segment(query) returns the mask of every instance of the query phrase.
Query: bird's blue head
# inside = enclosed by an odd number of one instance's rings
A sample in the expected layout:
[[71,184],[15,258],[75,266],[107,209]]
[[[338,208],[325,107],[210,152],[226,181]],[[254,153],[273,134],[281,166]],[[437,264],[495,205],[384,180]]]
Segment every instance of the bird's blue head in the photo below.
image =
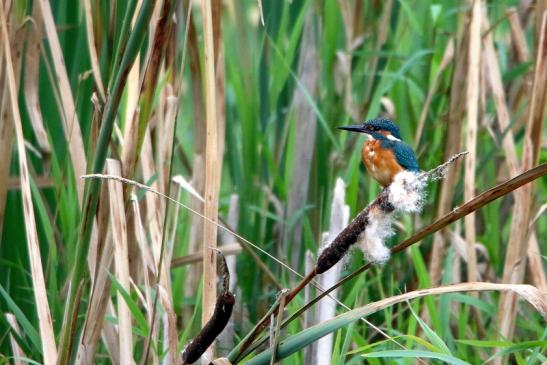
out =
[[361,124],[338,127],[340,129],[361,133],[365,133],[371,136],[372,138],[381,140],[384,139],[394,139],[401,140],[400,131],[399,127],[392,121],[388,119],[382,118],[378,118],[374,119],[368,120]]

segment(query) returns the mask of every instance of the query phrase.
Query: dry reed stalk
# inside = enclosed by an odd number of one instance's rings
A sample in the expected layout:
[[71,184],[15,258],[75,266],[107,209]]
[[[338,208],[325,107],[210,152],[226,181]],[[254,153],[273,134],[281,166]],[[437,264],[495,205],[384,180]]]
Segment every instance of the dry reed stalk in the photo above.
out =
[[[157,281],[157,272],[152,253],[146,239],[145,229],[143,225],[140,210],[139,203],[136,196],[133,192],[131,195],[131,202],[133,209],[133,222],[134,236],[137,242],[142,262],[144,286],[146,315],[148,323],[154,323],[153,319],[154,311],[154,301],[151,295],[153,288],[152,283]],[[150,364],[158,365],[159,361],[156,352],[152,351],[148,356],[148,360]],[[150,329],[151,337],[153,337],[155,328],[153,325]]]
[[[0,108],[1,112],[0,119],[0,156],[3,156],[0,160],[0,235],[2,235],[8,185],[11,162],[12,149],[14,134],[14,124],[9,113],[9,89],[8,80],[5,76],[3,63],[3,47],[0,47],[0,87],[2,91],[0,97]],[[12,36],[10,44],[12,51],[12,61],[15,78],[15,88],[19,90],[21,62],[21,54],[24,43],[24,29],[16,30],[18,26],[11,16],[9,24],[10,28],[9,31]],[[0,5],[5,6],[4,10],[7,15],[11,3],[7,1]],[[17,185],[20,186],[20,179],[17,179]]]
[[165,114],[158,122],[157,135],[160,140],[158,144],[157,162],[158,176],[160,191],[167,193],[169,192],[169,184],[170,166],[172,154],[175,131],[175,126],[178,103],[178,97],[173,94],[172,87],[168,84],[164,90],[166,95],[165,99]]
[[[468,201],[475,196],[475,177],[477,154],[477,141],[479,110],[479,85],[481,65],[481,14],[482,0],[471,0],[472,6],[471,12],[470,35],[468,58],[467,91],[466,99],[467,115],[467,129],[466,148],[469,153],[465,161],[464,190],[464,200]],[[467,273],[468,281],[473,282],[478,280],[475,246],[476,236],[475,214],[471,213],[464,218],[465,230],[465,237],[467,245]]]
[[[316,117],[312,107],[301,90],[297,89],[294,94],[292,105],[295,111],[296,129],[295,149],[293,158],[294,162],[291,174],[291,187],[287,204],[286,218],[289,222],[294,216],[306,203],[308,195],[310,174],[315,145],[317,124]],[[309,11],[306,17],[303,29],[298,78],[303,88],[307,90],[312,98],[316,98],[319,70],[319,66],[317,46],[317,40],[315,34],[315,25],[316,17],[314,11]],[[287,255],[291,252],[291,267],[297,267],[300,260],[302,229],[302,220],[298,220],[290,230],[286,225],[282,250]]]
[[[530,55],[524,29],[520,20],[520,16],[518,12],[515,8],[511,8],[506,11],[506,14],[510,25],[512,45],[515,50],[516,60],[519,63],[526,63],[530,61]],[[528,73],[521,78],[514,80],[509,91],[509,100],[511,105],[511,109],[516,111],[525,109],[532,84],[532,75]],[[512,123],[512,130],[516,132],[522,128],[526,122],[526,113],[520,113],[516,122]]]
[[[68,77],[63,55],[49,1],[45,0],[37,0],[43,22],[51,53],[56,82],[53,84],[58,86],[61,97],[60,99],[62,107],[61,114],[63,122],[64,133],[68,144],[75,176],[80,176],[86,173],[86,160],[84,146],[80,126],[75,107],[74,100]],[[81,206],[82,202],[84,183],[81,179],[77,179],[78,200]]]
[[[344,228],[348,225],[350,213],[350,209],[345,203],[345,187],[342,179],[338,177],[334,190],[331,207],[329,230],[326,234],[326,239],[325,243],[328,244],[333,241]],[[318,365],[328,365],[331,361],[334,335],[330,334],[318,340],[316,348],[315,360]],[[336,314],[336,302],[329,298],[325,298],[317,304],[317,323],[321,323],[333,318]],[[319,278],[319,285],[323,288],[328,288],[335,284],[339,279],[344,262],[341,261]],[[330,296],[337,299],[337,291],[333,291]]]
[[114,331],[113,325],[103,319],[106,314],[107,306],[110,300],[110,279],[107,274],[111,271],[111,267],[113,251],[113,246],[111,233],[108,227],[110,218],[110,213],[107,184],[102,184],[99,199],[99,205],[96,218],[96,228],[93,230],[97,233],[97,237],[92,239],[87,261],[91,275],[92,283],[90,294],[89,305],[86,309],[85,319],[82,333],[76,355],[79,363],[86,364],[93,364],[97,348],[99,338],[102,332],[105,344],[113,361],[117,358],[119,361],[118,337],[108,336]]
[[[509,176],[514,178],[519,172],[519,165],[516,152],[516,148],[513,133],[510,127],[511,121],[504,88],[502,81],[499,63],[495,49],[492,34],[491,32],[487,32],[484,37],[484,56],[488,80],[493,95],[497,118],[497,122],[501,131],[504,135],[502,143],[509,171]],[[486,12],[483,16],[483,32],[489,28],[489,23]],[[515,197],[518,197],[518,191],[515,191]]]
[[[123,185],[115,181],[108,181],[109,191],[110,215],[112,232],[114,244],[114,255],[116,279],[124,290],[130,294],[130,280],[127,233],[123,193]],[[131,316],[131,312],[121,293],[117,291],[117,313],[119,337],[120,364],[129,364],[133,363],[133,346]],[[118,161],[111,159],[107,159],[106,164],[106,169],[109,174],[121,175],[121,166]]]
[[[158,276],[153,284],[161,286],[165,291],[164,297],[161,302],[168,300],[170,307],[173,307],[172,293],[172,289],[168,266],[165,263],[165,259],[170,255],[166,252],[168,248],[164,246],[164,232],[163,217],[165,210],[165,206],[158,195],[147,194],[145,198],[147,215],[146,220],[150,234],[151,245],[156,271]],[[154,163],[150,132],[149,126],[144,135],[140,157],[142,173],[144,179],[149,180],[156,176],[156,172]],[[166,333],[170,335],[176,332],[176,318],[165,314],[168,325]],[[157,180],[152,185],[157,191],[158,185]],[[177,350],[169,348],[171,352]],[[157,323],[153,317],[152,322]]]
[[[547,10],[544,10],[537,25],[540,30],[537,46],[536,60],[534,70],[533,84],[530,99],[527,124],[525,134],[522,161],[522,169],[528,170],[537,164],[539,152],[540,141],[546,102],[547,62]],[[526,265],[526,254],[528,246],[529,225],[533,200],[533,185],[528,185],[522,188],[515,203],[510,235],[504,264],[503,283],[521,283],[523,279]],[[507,292],[500,297],[499,308],[499,320],[500,332],[503,337],[512,339],[516,318],[516,296]]]
[[441,62],[434,76],[432,81],[422,108],[414,141],[415,148],[419,147],[422,134],[433,97],[435,94],[437,89],[438,83],[443,72],[452,62],[454,58],[455,48],[454,43],[454,39],[450,38],[448,41],[442,57]]
[[[119,347],[119,336],[117,328],[113,325],[108,324],[108,322],[104,320],[101,336],[104,344],[109,354],[110,358],[114,364],[120,364],[120,360],[119,356],[120,352]],[[116,318],[116,312],[113,304],[111,298],[107,302],[107,306],[105,316],[107,318]]]
[[516,8],[512,7],[506,10],[506,14],[509,22],[513,44],[517,58],[519,62],[525,62],[529,60],[529,52],[524,30],[522,26],[518,12]]
[[[154,93],[161,73],[161,64],[172,32],[171,31],[173,22],[171,17],[173,4],[173,0],[167,0],[163,2],[155,2],[153,20],[151,21],[150,32],[155,35],[150,39],[142,82],[140,83],[139,88],[138,105],[140,109],[136,109],[133,118],[138,120],[137,127],[136,146],[133,140],[129,146],[125,162],[129,162],[124,170],[125,176],[132,177],[136,166],[136,159],[140,156],[145,133],[152,114]],[[156,117],[163,116],[161,112],[157,112]],[[131,131],[126,130],[126,133],[131,133]]]
[[24,137],[17,94],[18,93],[11,51],[11,45],[7,25],[7,18],[4,12],[4,8],[0,4],[0,19],[5,61],[5,72],[8,84],[10,108],[16,136],[20,175],[21,175],[21,193],[25,225],[24,223],[30,264],[30,269],[33,286],[33,291],[38,318],[44,365],[55,364],[57,360],[57,349],[49,306],[40,253],[40,245],[38,237],[30,184],[30,179],[26,154]]
[[351,9],[351,3],[344,0],[339,0],[338,2],[343,20],[344,30],[346,41],[344,54],[340,53],[338,58],[343,57],[343,62],[342,73],[345,79],[344,88],[344,109],[355,119],[359,120],[358,113],[353,102],[353,93],[351,69],[352,65],[352,59],[351,55],[354,39],[356,35],[354,32],[354,22],[358,22],[358,18],[354,17],[353,9]]
[[[190,0],[183,0],[183,6],[188,24],[188,51],[192,96],[194,108],[193,116],[194,120],[193,126],[194,154],[192,165],[192,185],[198,193],[202,196],[204,195],[204,186],[205,178],[204,159],[206,140],[206,135],[205,110],[202,85],[203,85],[200,55],[198,43],[198,37],[192,13],[192,8]],[[203,240],[203,227],[200,217],[192,216],[189,236],[188,251],[190,254],[201,251],[201,244]],[[187,298],[194,296],[197,290],[202,270],[201,264],[191,266],[185,285],[184,294]],[[203,213],[203,202],[191,196],[190,204],[191,208],[199,212]],[[184,316],[189,318],[192,315],[193,309],[187,306],[184,312]]]
[[173,325],[176,321],[176,314],[172,302],[171,293],[168,293],[162,285],[157,286],[160,301],[165,311],[163,322],[164,334],[163,338],[164,342],[163,350],[168,352],[169,356],[164,359],[163,364],[167,365],[171,364],[176,365],[181,362],[180,356],[177,350],[178,340],[177,329]]
[[98,58],[95,39],[93,23],[93,15],[91,3],[91,0],[84,0],[85,21],[87,37],[87,42],[90,59],[91,63],[93,78],[100,97],[102,103],[106,100],[105,89],[102,80]]
[[129,72],[126,83],[126,91],[127,95],[126,100],[126,105],[124,127],[123,142],[121,156],[122,168],[123,176],[131,177],[132,167],[135,166],[137,158],[136,154],[138,139],[138,121],[140,110],[138,107],[140,81],[140,54],[138,54]]
[[[461,28],[463,33],[459,37],[459,42],[456,52],[454,71],[451,90],[448,120],[448,128],[446,134],[446,145],[444,153],[444,158],[446,159],[458,152],[461,148],[461,135],[465,109],[465,104],[464,99],[466,88],[466,82],[468,51],[468,47],[469,33],[467,24]],[[452,208],[453,198],[453,192],[457,183],[460,167],[460,163],[456,162],[452,169],[447,170],[446,178],[441,181],[439,201],[438,201],[436,217],[438,219],[449,213]],[[432,285],[439,285],[442,276],[443,262],[445,247],[445,230],[434,235],[432,248],[429,265],[429,273]]]
[[[22,359],[28,358],[24,352],[19,345],[12,333],[9,333],[9,340],[12,351],[13,361],[13,365],[26,365],[29,363]],[[22,334],[16,318],[12,313],[5,313],[4,315],[6,320],[11,328],[11,332],[15,332],[18,336],[22,336]]]
[[43,119],[39,101],[38,91],[39,81],[39,66],[41,41],[43,30],[43,26],[36,4],[33,8],[33,14],[34,22],[30,23],[30,27],[27,40],[25,60],[25,85],[24,90],[26,106],[34,133],[41,152],[42,154],[47,155],[51,154],[51,149],[47,134],[44,128]]
[[[204,215],[215,223],[218,218],[218,198],[220,183],[220,165],[223,161],[219,158],[218,143],[217,106],[216,78],[215,74],[213,24],[211,3],[206,0],[201,0],[201,7],[204,38],[204,55],[206,130],[205,163]],[[216,255],[212,248],[217,248],[217,226],[207,221],[203,223],[203,237],[202,248],[203,258],[202,325],[206,325],[214,312],[217,294],[216,285]],[[203,356],[209,359],[213,359],[214,349],[213,343]]]
[[[304,349],[303,358],[304,356],[304,365],[315,365],[317,362],[316,354],[317,356],[317,343],[313,343]],[[314,269],[315,263],[315,253],[313,253],[308,249],[305,254],[305,258],[304,269],[305,272],[310,272]],[[315,316],[315,311],[306,311],[303,315],[303,322],[302,327],[305,329],[310,327],[316,323]],[[304,303],[308,303],[314,294],[315,296],[315,292],[312,293],[312,286],[306,286],[303,291],[303,299]]]
[[[111,283],[108,274],[111,270],[113,254],[113,244],[111,235],[107,236],[104,244],[101,257],[97,265],[97,269],[94,278],[90,298],[90,303],[87,310],[81,338],[76,357],[78,364],[94,364],[99,339],[102,331],[105,344],[113,363],[119,363],[120,358],[119,354],[119,346],[117,342],[117,337],[112,337],[107,334],[114,332],[113,326],[104,319],[110,299],[110,293]],[[105,331],[105,327],[111,327],[110,329]],[[107,204],[109,202],[103,201]]]
[[141,257],[143,268],[148,272],[143,275],[146,287],[150,287],[149,279],[150,275],[149,276],[148,271],[151,275],[156,276],[157,272],[153,255],[147,242],[145,230],[142,220],[141,215],[139,203],[136,195],[133,192],[131,195],[131,204],[133,209],[134,219],[134,224],[135,236]]

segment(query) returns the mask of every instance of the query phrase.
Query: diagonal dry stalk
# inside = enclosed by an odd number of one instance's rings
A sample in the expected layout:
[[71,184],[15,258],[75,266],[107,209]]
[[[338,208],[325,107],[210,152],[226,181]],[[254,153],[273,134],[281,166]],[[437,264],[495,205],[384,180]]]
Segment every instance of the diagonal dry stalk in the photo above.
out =
[[[468,214],[477,210],[489,203],[497,199],[510,193],[516,189],[547,174],[547,162],[521,174],[484,192],[427,226],[423,228],[410,237],[391,249],[391,253],[393,254],[403,251],[410,246],[420,241],[426,237],[444,228],[448,225],[464,217]],[[245,342],[232,351],[229,357],[235,363],[249,353],[265,342],[269,336],[265,336],[253,344],[253,341],[265,326],[264,319],[256,325],[254,333],[249,334]],[[327,289],[310,302],[305,305],[283,322],[283,327],[299,316],[320,300],[345,283],[353,279],[367,270],[373,265],[369,262],[331,287]],[[311,282],[316,274],[314,269],[288,294],[287,303],[291,301],[309,282]],[[270,310],[276,310],[275,305]]]

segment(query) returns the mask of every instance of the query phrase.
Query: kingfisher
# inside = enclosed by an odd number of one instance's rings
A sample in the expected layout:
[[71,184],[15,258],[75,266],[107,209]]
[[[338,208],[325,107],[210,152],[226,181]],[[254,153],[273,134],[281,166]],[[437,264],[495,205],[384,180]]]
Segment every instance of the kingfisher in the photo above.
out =
[[402,171],[408,171],[419,172],[420,170],[416,157],[411,147],[402,141],[399,128],[392,120],[381,118],[368,120],[361,124],[337,127],[339,129],[367,134],[368,140],[364,142],[361,152],[362,160],[371,176],[384,187],[388,186],[392,183],[395,176]]

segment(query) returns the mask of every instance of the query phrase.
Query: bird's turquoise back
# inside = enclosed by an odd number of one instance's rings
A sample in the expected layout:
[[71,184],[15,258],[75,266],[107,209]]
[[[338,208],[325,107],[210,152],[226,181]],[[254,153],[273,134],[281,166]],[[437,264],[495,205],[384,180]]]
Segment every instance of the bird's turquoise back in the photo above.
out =
[[391,149],[394,153],[397,161],[405,170],[416,171],[420,171],[419,166],[412,148],[405,143],[401,141],[397,141],[386,139],[382,139],[381,144],[382,148],[386,148]]

